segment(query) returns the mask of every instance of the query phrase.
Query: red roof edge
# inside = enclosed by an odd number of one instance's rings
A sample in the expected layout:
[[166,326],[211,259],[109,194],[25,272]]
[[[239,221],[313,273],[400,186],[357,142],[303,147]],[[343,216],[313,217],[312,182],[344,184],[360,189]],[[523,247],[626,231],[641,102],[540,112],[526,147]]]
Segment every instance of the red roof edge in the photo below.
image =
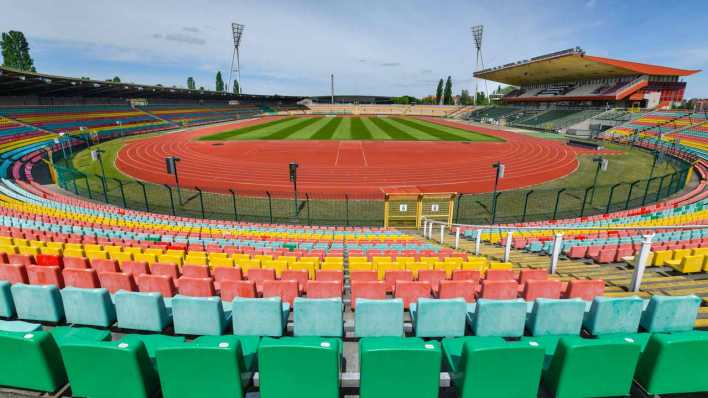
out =
[[586,55],[583,58],[596,62],[630,70],[637,73],[651,75],[687,76],[701,72],[701,70],[690,70],[667,67],[620,60],[601,57]]

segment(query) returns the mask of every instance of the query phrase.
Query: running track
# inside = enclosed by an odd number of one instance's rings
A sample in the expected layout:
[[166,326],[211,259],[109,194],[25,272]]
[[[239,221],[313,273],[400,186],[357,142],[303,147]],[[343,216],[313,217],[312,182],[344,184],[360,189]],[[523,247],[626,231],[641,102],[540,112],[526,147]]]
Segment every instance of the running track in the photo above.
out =
[[434,118],[421,118],[432,122],[500,137],[507,142],[382,141],[294,141],[283,140],[261,141],[196,141],[197,137],[273,120],[277,117],[265,117],[256,120],[202,128],[131,141],[120,150],[116,159],[116,167],[124,173],[144,181],[173,185],[174,177],[166,174],[164,157],[172,155],[182,158],[178,165],[180,185],[216,192],[225,192],[230,188],[242,193],[291,192],[292,188],[288,173],[288,163],[295,161],[299,163],[298,178],[298,191],[328,196],[338,196],[345,193],[359,197],[370,196],[379,198],[383,192],[456,192],[476,193],[492,191],[495,172],[491,165],[499,160],[506,164],[506,174],[499,184],[502,190],[526,187],[568,175],[578,167],[576,155],[586,150],[567,146],[561,142],[463,124]]

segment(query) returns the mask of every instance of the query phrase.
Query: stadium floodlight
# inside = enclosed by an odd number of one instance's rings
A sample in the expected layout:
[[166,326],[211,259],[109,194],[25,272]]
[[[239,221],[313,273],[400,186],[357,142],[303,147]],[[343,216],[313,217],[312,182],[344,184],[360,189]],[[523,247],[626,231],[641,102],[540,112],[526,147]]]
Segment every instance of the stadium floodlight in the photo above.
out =
[[[233,83],[232,77],[234,72],[236,72],[236,79],[238,83],[238,95],[242,92],[240,76],[240,53],[239,55],[241,41],[245,25],[236,23],[232,23],[232,31],[234,44],[234,48],[232,57],[231,70],[229,76],[229,80],[227,86]],[[234,63],[236,64],[234,69]]]
[[497,190],[498,192],[498,184],[500,179],[504,178],[505,170],[505,166],[502,162],[498,161],[491,166],[496,169],[494,187],[492,199],[492,219],[491,223],[495,225],[496,217],[497,199],[498,195]]
[[[476,54],[476,59],[475,72],[478,72],[484,69],[484,64],[482,52],[484,25],[473,25],[471,29],[473,36],[475,46]],[[479,91],[479,78],[475,77],[475,91],[473,99],[475,104],[477,103],[477,95]],[[485,85],[485,98],[488,94],[487,83],[485,79],[484,83]]]
[[297,179],[297,170],[299,166],[298,162],[293,161],[289,163],[289,178],[293,185],[294,197],[294,210],[293,217],[297,217],[298,213],[298,202]]

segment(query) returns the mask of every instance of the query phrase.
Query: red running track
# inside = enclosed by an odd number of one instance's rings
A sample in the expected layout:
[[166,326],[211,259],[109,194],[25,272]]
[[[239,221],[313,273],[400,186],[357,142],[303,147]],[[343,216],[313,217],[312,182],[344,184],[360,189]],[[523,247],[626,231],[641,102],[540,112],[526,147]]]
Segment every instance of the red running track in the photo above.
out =
[[299,163],[298,176],[298,191],[327,195],[343,194],[380,196],[384,192],[457,192],[474,193],[492,191],[495,172],[491,165],[498,160],[506,164],[506,174],[500,183],[500,190],[513,189],[531,186],[567,175],[577,168],[576,154],[585,150],[567,146],[562,142],[432,118],[425,120],[466,130],[476,131],[502,138],[505,142],[387,141],[305,141],[283,140],[239,141],[196,141],[197,137],[209,135],[243,126],[270,121],[276,117],[266,117],[255,120],[208,127],[131,141],[120,150],[115,165],[124,173],[144,181],[165,184],[174,184],[174,177],[166,173],[164,157],[172,155],[182,158],[178,165],[180,185],[218,192],[226,192],[229,188],[242,192],[291,192],[292,186],[289,180],[288,163],[295,161]]

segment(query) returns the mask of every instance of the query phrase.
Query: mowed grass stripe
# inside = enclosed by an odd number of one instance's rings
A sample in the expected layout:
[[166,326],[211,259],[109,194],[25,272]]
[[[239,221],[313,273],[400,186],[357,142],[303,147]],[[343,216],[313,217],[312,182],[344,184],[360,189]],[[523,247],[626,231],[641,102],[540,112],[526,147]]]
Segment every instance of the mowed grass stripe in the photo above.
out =
[[262,138],[262,139],[267,140],[275,140],[284,139],[288,137],[298,131],[321,120],[321,118],[305,118],[305,119],[297,123],[279,130],[273,133]]
[[388,141],[392,139],[391,136],[381,129],[375,124],[372,121],[370,117],[365,117],[361,119],[365,127],[370,131],[372,136],[372,140],[383,140]]
[[332,139],[337,129],[342,122],[343,118],[333,117],[321,128],[311,136],[311,139],[318,140],[327,140]]
[[351,117],[351,135],[352,139],[359,140],[370,140],[373,138],[371,133],[366,127],[360,117]]
[[416,122],[410,119],[402,118],[393,118],[393,120],[412,128],[423,132],[431,135],[441,140],[452,141],[469,141],[469,138],[447,132],[438,129],[431,126],[424,125]]
[[504,140],[500,138],[488,135],[480,132],[474,131],[464,130],[460,128],[453,127],[435,123],[425,120],[417,119],[407,119],[413,122],[423,126],[428,126],[437,130],[460,136],[465,138],[471,141],[488,141],[503,142]]
[[406,132],[401,130],[397,127],[393,125],[388,121],[383,118],[375,117],[370,119],[371,121],[394,140],[418,140],[418,138]]
[[222,140],[229,139],[238,135],[242,135],[247,133],[254,132],[284,123],[294,119],[293,117],[289,117],[277,120],[269,122],[263,123],[228,131],[223,132],[208,136],[200,137],[199,140]]

